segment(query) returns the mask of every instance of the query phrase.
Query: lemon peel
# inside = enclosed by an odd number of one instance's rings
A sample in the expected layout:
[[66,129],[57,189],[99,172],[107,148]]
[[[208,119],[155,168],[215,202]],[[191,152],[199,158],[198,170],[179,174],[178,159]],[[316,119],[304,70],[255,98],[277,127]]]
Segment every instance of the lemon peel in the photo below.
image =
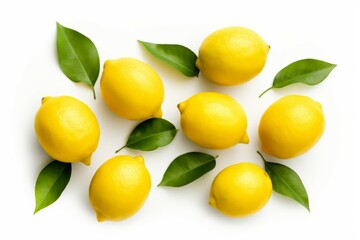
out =
[[134,157],[127,155],[117,155],[104,162],[96,171],[91,181],[89,188],[89,198],[91,205],[95,212],[98,221],[101,222],[106,220],[113,221],[118,221],[126,219],[137,213],[141,208],[145,202],[149,194],[151,187],[151,177],[145,165],[143,157],[139,155]]
[[185,135],[194,143],[202,147],[212,149],[224,149],[229,148],[239,143],[249,144],[249,138],[246,131],[247,127],[247,119],[246,114],[243,108],[235,99],[228,95],[222,93],[212,92],[201,92],[192,96],[186,100],[178,104],[178,108],[180,113],[180,121],[181,127]]
[[50,155],[54,159],[64,162],[81,162],[86,165],[90,165],[92,153],[97,149],[100,136],[100,128],[96,116],[86,104],[76,98],[69,96],[59,96],[57,97],[46,97],[42,98],[42,103],[35,116],[34,125],[35,132],[39,143],[46,153]]
[[265,65],[270,47],[264,41],[257,33],[250,29],[239,26],[233,26],[220,29],[212,33],[205,38],[200,47],[196,65],[207,80],[220,85],[228,86],[241,84],[251,80],[261,72]]
[[120,58],[118,59],[105,61],[103,71],[100,82],[101,93],[105,102],[112,111],[119,116],[131,120],[144,120],[153,117],[158,118],[162,117],[162,111],[161,106],[164,99],[164,87],[161,79],[155,70],[147,64],[139,60],[132,58]]
[[265,206],[270,198],[272,193],[272,183],[270,178],[266,172],[256,164],[249,162],[242,162],[236,164],[230,165],[219,172],[214,179],[211,186],[209,201],[210,206],[218,210],[223,214],[230,217],[243,217],[251,215],[257,212]]
[[325,119],[321,104],[306,96],[298,95],[288,95],[281,98],[270,105],[262,115],[258,128],[258,132],[261,143],[261,147],[264,152],[280,159],[289,159],[303,154],[308,151],[319,141],[325,130]]

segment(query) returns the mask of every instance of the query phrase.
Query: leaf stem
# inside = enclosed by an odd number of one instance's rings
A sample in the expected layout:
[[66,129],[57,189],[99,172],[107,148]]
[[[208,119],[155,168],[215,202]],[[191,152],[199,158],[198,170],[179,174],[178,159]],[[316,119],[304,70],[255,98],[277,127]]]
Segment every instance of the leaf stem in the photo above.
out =
[[259,95],[259,98],[263,97],[261,96],[263,95],[267,92],[273,88],[273,86],[267,89]]
[[128,146],[126,145],[125,145],[119,149],[114,152],[117,153],[123,149],[124,148]]
[[96,100],[96,95],[94,87],[92,87],[92,89],[94,100]]
[[257,151],[257,152],[260,156],[264,162],[265,164],[267,162],[263,156],[260,152],[261,151]]

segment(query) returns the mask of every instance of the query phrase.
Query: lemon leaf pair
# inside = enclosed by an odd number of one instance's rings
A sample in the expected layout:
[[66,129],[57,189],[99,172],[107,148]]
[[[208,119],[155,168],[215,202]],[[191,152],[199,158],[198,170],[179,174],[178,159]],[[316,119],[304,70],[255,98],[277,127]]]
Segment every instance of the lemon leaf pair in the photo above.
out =
[[288,65],[278,72],[275,77],[273,81],[273,85],[260,94],[259,99],[263,95],[268,91],[274,88],[282,88],[292,84],[299,83],[310,85],[315,85],[321,83],[330,73],[336,66],[336,64],[332,64],[327,62],[315,59],[303,59],[294,62]]
[[265,170],[268,174],[271,179],[274,191],[282,195],[290,198],[296,201],[305,207],[309,211],[310,211],[308,194],[300,178],[296,172],[290,168],[284,165],[278,163],[270,162],[266,161],[262,154],[258,150],[257,152],[265,163]]
[[[178,187],[183,186],[197,179],[215,167],[215,161],[216,157],[203,153],[197,152],[188,152],[190,153],[183,154],[174,159],[165,172],[161,181],[158,186],[167,186]],[[144,121],[137,125],[130,134],[125,145],[116,151],[116,153],[126,147],[132,149],[146,151],[151,151],[169,144],[172,142],[178,130],[171,122],[161,118],[151,118]]]
[[54,160],[51,162],[41,170],[37,178],[35,186],[35,194],[36,204],[34,214],[40,210],[47,207],[53,203],[59,198],[63,191],[66,187],[70,179],[71,175],[71,163],[66,163]]
[[76,82],[82,82],[91,87],[93,92],[94,99],[96,99],[96,95],[95,93],[94,86],[96,82],[99,75],[100,68],[100,64],[99,55],[96,48],[94,44],[89,38],[82,34],[72,29],[65,27],[58,23],[57,24],[57,32],[56,41],[58,60],[60,67],[62,71],[71,81]]

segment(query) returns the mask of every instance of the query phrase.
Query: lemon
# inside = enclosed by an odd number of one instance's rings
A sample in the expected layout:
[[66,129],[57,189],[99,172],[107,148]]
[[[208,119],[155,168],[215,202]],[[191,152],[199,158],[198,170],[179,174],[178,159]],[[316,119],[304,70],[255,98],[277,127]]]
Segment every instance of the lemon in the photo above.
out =
[[234,26],[217,30],[205,38],[200,47],[196,64],[206,79],[217,84],[227,86],[240,84],[251,80],[261,72],[265,65],[268,53],[270,48],[258,34],[250,29],[238,26]]
[[244,217],[255,213],[264,207],[270,198],[272,193],[272,183],[270,178],[266,172],[256,164],[248,162],[243,162],[241,163],[234,164],[225,168],[217,174],[212,183],[209,202],[210,205],[225,215],[233,217]]
[[114,60],[109,60],[105,61],[103,71],[100,82],[101,93],[105,102],[114,113],[126,119],[133,120],[143,120],[152,117],[161,117],[162,113],[161,106],[164,99],[164,89],[162,81],[156,71],[144,62],[133,58],[121,58]]
[[258,129],[259,136],[261,143],[262,150],[266,153],[281,159],[288,159],[302,154],[308,151],[316,144],[323,134],[325,127],[325,119],[321,104],[306,96],[296,95],[289,95],[281,98],[269,106],[261,118]]
[[91,157],[98,145],[100,134],[100,128],[96,117],[89,107],[81,101],[73,97],[67,96],[60,96],[56,97],[45,97],[42,99],[42,103],[36,114],[34,124],[35,131],[38,141],[45,152],[55,159],[64,162],[81,162],[87,165],[89,165],[91,161]]
[[99,222],[107,220],[112,221],[119,221],[130,217],[140,210],[148,196],[151,188],[151,180],[150,175],[144,163],[144,158],[140,156],[119,155],[109,159],[98,168],[91,181],[89,188],[89,198],[92,208],[95,210],[97,219]]
[[228,95],[215,92],[201,92],[194,95],[185,101],[178,104],[178,108],[181,115],[180,119],[181,127],[185,135],[194,143],[202,147],[212,149],[225,149],[233,146],[238,143],[248,143],[249,139],[246,131],[247,125],[247,118],[243,108],[235,99]]

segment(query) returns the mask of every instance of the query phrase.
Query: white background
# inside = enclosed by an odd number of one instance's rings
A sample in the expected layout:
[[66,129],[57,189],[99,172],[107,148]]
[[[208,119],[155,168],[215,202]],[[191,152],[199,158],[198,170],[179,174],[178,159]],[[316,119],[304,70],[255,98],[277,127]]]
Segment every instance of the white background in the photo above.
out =
[[[1,45],[1,138],[2,162],[0,178],[1,190],[0,204],[1,210],[0,239],[18,239],[22,237],[41,239],[193,239],[198,238],[223,239],[327,239],[360,239],[359,208],[359,158],[357,149],[359,136],[359,42],[359,8],[356,1],[201,1],[74,1],[34,1],[4,1],[0,3]],[[152,152],[143,152],[123,149],[120,154],[143,155],[152,177],[152,189],[144,206],[136,215],[124,221],[98,223],[88,201],[88,186],[95,171],[105,160],[113,156],[116,149],[124,144],[129,133],[138,122],[124,120],[112,114],[103,102],[99,89],[99,80],[95,87],[98,99],[94,102],[90,88],[69,81],[62,73],[57,65],[55,45],[56,21],[85,34],[96,44],[102,65],[105,60],[122,57],[135,57],[149,64],[160,74],[165,86],[164,117],[180,128],[177,104],[199,91],[217,91],[230,94],[242,104],[248,116],[250,144],[236,146],[228,150],[218,151],[202,149],[189,142],[180,130],[175,139],[170,145]],[[293,168],[301,177],[309,195],[311,212],[289,199],[274,192],[269,202],[261,211],[250,217],[237,219],[225,217],[208,205],[208,195],[212,180],[221,169],[236,162],[249,161],[264,166],[256,152],[259,148],[257,136],[257,126],[262,113],[274,100],[289,94],[303,94],[311,97],[323,104],[326,120],[326,130],[320,142],[309,152],[301,156],[281,163]],[[87,103],[97,115],[101,128],[101,139],[90,166],[73,164],[72,178],[60,198],[52,205],[33,215],[35,205],[34,186],[38,172],[50,161],[37,144],[33,129],[33,120],[41,99],[45,96],[71,95]],[[202,41],[209,33],[220,28],[234,25],[249,27],[259,33],[271,47],[266,65],[262,73],[251,82],[234,87],[221,87],[207,82],[200,74],[200,78],[187,78],[152,57],[139,46],[136,40],[182,44],[197,52]],[[322,84],[312,87],[297,84],[283,89],[269,91],[260,100],[257,96],[271,84],[274,76],[283,66],[303,58],[318,58],[338,65]],[[196,181],[182,188],[157,187],[167,166],[177,156],[188,151],[200,151],[219,155],[215,169]],[[273,158],[266,156],[269,161],[279,161]]]

